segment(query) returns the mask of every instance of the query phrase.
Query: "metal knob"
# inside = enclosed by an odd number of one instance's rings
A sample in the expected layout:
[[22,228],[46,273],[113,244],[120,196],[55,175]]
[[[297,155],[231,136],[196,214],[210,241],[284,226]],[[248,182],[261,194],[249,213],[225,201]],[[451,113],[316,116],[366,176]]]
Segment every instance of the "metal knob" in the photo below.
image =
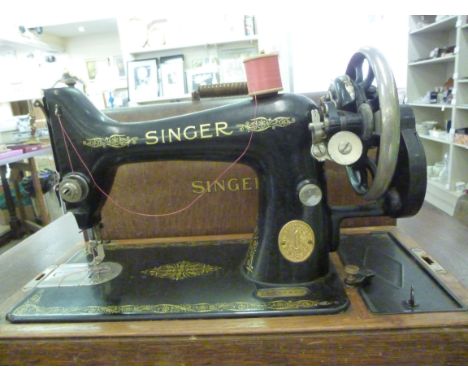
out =
[[351,284],[351,285],[355,283],[360,270],[359,266],[349,264],[344,267],[345,275],[345,280],[344,280],[346,284]]
[[79,174],[73,173],[65,176],[59,185],[59,193],[61,197],[65,202],[72,203],[77,203],[83,201],[87,196],[89,192],[89,188],[88,183],[84,177]]
[[320,188],[314,184],[308,183],[300,187],[299,194],[299,198],[301,202],[304,206],[311,207],[318,205],[322,199],[322,192]]
[[359,137],[355,134],[351,132],[347,131],[340,131],[331,137],[328,143],[328,153],[333,161],[341,165],[350,165],[356,162],[361,156],[363,152],[363,146],[362,142]]
[[351,286],[361,286],[366,284],[370,282],[370,280],[374,277],[375,273],[371,269],[361,268],[358,265],[349,264],[344,267],[345,275],[344,281],[346,285]]

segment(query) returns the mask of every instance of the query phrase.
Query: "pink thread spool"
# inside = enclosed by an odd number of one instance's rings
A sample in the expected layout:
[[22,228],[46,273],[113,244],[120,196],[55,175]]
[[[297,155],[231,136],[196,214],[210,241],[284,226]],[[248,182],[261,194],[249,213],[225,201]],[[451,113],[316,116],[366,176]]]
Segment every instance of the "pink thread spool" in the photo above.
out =
[[244,62],[247,80],[248,90],[250,96],[273,93],[277,93],[283,89],[280,73],[278,57],[278,53],[273,53],[271,54],[264,54],[246,59]]

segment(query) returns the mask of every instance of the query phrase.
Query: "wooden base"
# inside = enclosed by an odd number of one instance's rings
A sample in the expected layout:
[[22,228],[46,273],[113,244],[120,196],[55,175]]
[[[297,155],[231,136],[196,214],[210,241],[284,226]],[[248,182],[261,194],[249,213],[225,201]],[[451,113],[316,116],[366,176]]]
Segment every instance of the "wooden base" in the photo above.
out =
[[[351,301],[351,306],[346,312],[335,315],[261,318],[124,322],[77,323],[63,324],[10,324],[3,319],[9,308],[25,294],[21,291],[11,294],[0,307],[0,364],[49,364],[58,365],[105,364],[109,365],[126,364],[174,365],[178,364],[255,365],[263,364],[278,365],[354,365],[369,364],[432,365],[465,364],[468,356],[468,316],[467,312],[393,315],[375,315],[368,310],[356,289],[348,288],[347,293]],[[75,234],[72,220],[67,216],[58,220],[58,225],[36,233],[17,251],[20,258],[29,259],[29,267],[32,258],[38,256],[44,243],[44,235],[51,235],[61,231],[64,237],[69,230],[70,241],[67,245],[59,240],[55,245],[55,250],[69,248],[74,252],[79,244],[79,235]],[[468,292],[450,275],[439,271],[437,275],[467,304]],[[19,271],[18,282],[22,282],[31,269],[21,272],[20,262],[15,269],[4,267],[0,258],[0,280],[8,271],[12,278]],[[403,235],[394,227],[386,227],[404,244],[413,248],[418,245]],[[366,229],[349,229],[346,233],[361,233],[383,229],[379,227]],[[332,254],[332,258],[342,276],[342,266],[336,254]],[[7,253],[8,258],[15,251]],[[33,278],[32,273],[26,281]],[[182,240],[178,238],[169,241]]]

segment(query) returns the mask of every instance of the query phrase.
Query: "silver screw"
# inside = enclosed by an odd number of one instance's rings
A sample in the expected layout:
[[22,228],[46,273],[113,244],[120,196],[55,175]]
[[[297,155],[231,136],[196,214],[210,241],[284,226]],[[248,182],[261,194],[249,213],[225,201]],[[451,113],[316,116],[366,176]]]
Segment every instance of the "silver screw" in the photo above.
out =
[[352,146],[350,142],[341,142],[338,146],[338,150],[341,154],[345,155],[350,153],[352,150]]
[[324,156],[326,153],[326,148],[324,145],[320,144],[316,145],[313,145],[313,154],[318,157]]

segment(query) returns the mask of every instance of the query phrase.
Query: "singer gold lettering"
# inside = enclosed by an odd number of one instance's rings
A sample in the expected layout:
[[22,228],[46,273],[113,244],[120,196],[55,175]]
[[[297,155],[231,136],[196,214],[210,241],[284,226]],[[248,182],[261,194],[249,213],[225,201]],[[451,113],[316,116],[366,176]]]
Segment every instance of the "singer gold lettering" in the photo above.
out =
[[244,177],[246,178],[235,178],[223,179],[215,182],[207,180],[206,181],[200,180],[196,180],[191,183],[192,187],[192,193],[197,194],[217,192],[224,192],[228,191],[230,192],[247,191],[258,190],[258,178]]
[[88,147],[95,148],[104,148],[108,147],[117,148],[126,147],[137,144],[140,140],[146,145],[169,144],[178,142],[200,140],[217,138],[226,136],[230,136],[235,132],[261,132],[278,127],[285,127],[293,124],[296,119],[289,117],[281,116],[273,118],[258,117],[240,124],[234,125],[230,125],[224,121],[219,121],[212,123],[204,123],[197,125],[191,125],[183,127],[177,127],[161,128],[157,130],[152,130],[144,132],[144,138],[134,137],[129,137],[117,134],[105,137],[90,137],[84,140],[83,144]]
[[160,143],[167,143],[180,142],[185,140],[189,141],[199,139],[210,139],[215,137],[228,136],[234,133],[233,132],[227,122],[220,121],[213,124],[208,123],[197,125],[192,125],[184,127],[171,128],[148,131],[145,135],[145,143],[148,145],[154,145]]

